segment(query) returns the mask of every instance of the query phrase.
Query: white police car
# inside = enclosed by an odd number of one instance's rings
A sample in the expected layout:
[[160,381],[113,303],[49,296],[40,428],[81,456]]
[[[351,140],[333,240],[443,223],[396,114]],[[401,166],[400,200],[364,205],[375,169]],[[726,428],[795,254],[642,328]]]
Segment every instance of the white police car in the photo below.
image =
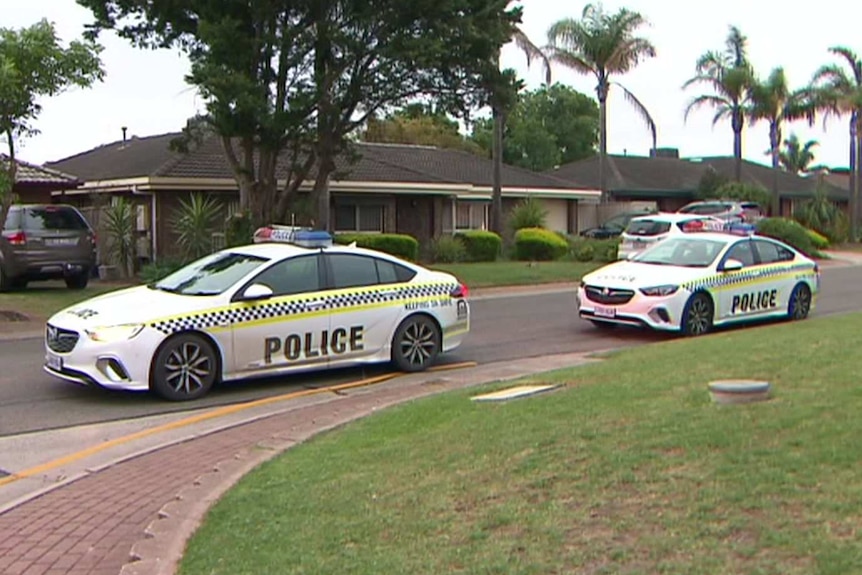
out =
[[579,315],[600,327],[620,324],[675,331],[688,335],[706,334],[715,326],[754,319],[787,317],[799,320],[807,317],[814,304],[820,282],[819,268],[815,262],[786,244],[771,238],[722,232],[700,232],[671,237],[625,260],[612,263],[584,276],[577,294]]
[[151,390],[169,400],[188,400],[201,397],[218,381],[391,360],[403,372],[421,371],[434,363],[439,354],[459,347],[471,327],[467,288],[451,275],[427,269],[384,253],[350,246],[333,246],[328,234],[310,233],[304,239],[299,232],[278,237],[282,231],[269,229],[257,234],[253,245],[221,250],[187,266],[153,284],[125,289],[87,300],[57,313],[47,321],[45,371],[68,381],[126,390]]

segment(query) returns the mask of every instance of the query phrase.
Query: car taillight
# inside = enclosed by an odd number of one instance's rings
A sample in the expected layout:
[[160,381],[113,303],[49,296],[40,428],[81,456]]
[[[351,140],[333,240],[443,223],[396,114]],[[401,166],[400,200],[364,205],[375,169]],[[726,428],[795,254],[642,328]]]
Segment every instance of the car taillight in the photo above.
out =
[[23,231],[13,232],[15,233],[4,234],[8,242],[12,245],[25,245],[27,240],[26,235]]
[[469,288],[464,284],[459,284],[459,286],[454,289],[450,293],[451,298],[464,298],[468,297],[469,293]]

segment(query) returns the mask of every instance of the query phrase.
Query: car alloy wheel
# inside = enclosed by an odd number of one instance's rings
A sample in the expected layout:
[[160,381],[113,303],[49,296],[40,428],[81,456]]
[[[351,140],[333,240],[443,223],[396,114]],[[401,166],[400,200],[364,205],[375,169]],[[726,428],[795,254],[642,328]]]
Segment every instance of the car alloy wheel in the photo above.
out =
[[804,284],[799,284],[794,289],[790,297],[789,310],[788,316],[793,320],[801,320],[806,319],[809,314],[811,308],[812,298],[810,288]]
[[713,306],[709,297],[702,293],[696,293],[691,298],[686,305],[683,318],[683,330],[686,335],[694,336],[703,335],[711,331],[713,320]]
[[394,362],[400,370],[408,372],[422,371],[435,362],[440,350],[440,331],[436,324],[431,318],[421,315],[417,315],[408,318],[399,326],[394,337],[392,353]]
[[211,344],[200,336],[193,334],[182,334],[169,339],[157,353],[154,363],[152,387],[157,394],[172,401],[179,401],[196,399],[206,394],[215,382],[217,374],[217,358]]

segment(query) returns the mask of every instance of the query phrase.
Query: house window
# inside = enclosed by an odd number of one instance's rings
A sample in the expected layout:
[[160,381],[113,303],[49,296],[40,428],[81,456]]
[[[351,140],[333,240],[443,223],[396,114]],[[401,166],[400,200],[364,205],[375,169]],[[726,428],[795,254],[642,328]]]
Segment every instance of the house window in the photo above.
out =
[[371,204],[358,204],[354,205],[340,205],[335,208],[335,230],[345,232],[353,231],[366,232],[384,232],[384,206]]
[[487,225],[489,213],[489,204],[484,202],[468,201],[457,201],[456,204],[455,230],[483,230],[487,229]]

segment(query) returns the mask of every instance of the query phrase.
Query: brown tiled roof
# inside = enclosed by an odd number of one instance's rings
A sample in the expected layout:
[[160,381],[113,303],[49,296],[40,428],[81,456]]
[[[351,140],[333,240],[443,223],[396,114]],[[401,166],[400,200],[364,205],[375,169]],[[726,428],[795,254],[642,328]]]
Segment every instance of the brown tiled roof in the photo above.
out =
[[[72,173],[84,181],[112,180],[146,176],[202,178],[233,178],[232,174],[218,138],[209,138],[186,155],[170,151],[169,143],[180,134],[172,133],[111,143],[71,157],[49,163],[51,167]],[[492,186],[492,164],[491,159],[461,151],[424,146],[392,144],[355,143],[358,160],[351,165],[346,157],[338,157],[336,163],[341,181],[399,182],[421,184],[471,184],[477,186]],[[556,189],[584,189],[568,180],[504,164],[502,171],[503,187]],[[277,168],[277,178],[286,178],[289,168],[289,159],[286,154],[281,159]]]
[[[55,186],[59,189],[67,189],[77,187],[80,183],[78,179],[68,174],[52,169],[31,164],[20,160],[16,160],[17,167],[16,172],[15,183],[19,185],[51,185]],[[0,166],[5,167],[8,163],[8,156],[0,155]]]
[[[712,157],[692,159],[609,155],[606,166],[608,190],[613,193],[650,192],[669,194],[689,195],[695,192],[707,167],[711,167],[719,174],[732,179],[734,175],[734,157]],[[586,187],[599,188],[598,155],[584,160],[564,165],[546,173],[561,179],[567,179]],[[816,179],[803,177],[784,171],[778,171],[778,184],[781,195],[787,197],[808,197],[816,190],[818,183]],[[742,168],[742,181],[749,184],[758,185],[768,190],[772,189],[773,171],[770,167],[743,159]],[[826,182],[828,194],[835,199],[847,199],[847,191]]]

